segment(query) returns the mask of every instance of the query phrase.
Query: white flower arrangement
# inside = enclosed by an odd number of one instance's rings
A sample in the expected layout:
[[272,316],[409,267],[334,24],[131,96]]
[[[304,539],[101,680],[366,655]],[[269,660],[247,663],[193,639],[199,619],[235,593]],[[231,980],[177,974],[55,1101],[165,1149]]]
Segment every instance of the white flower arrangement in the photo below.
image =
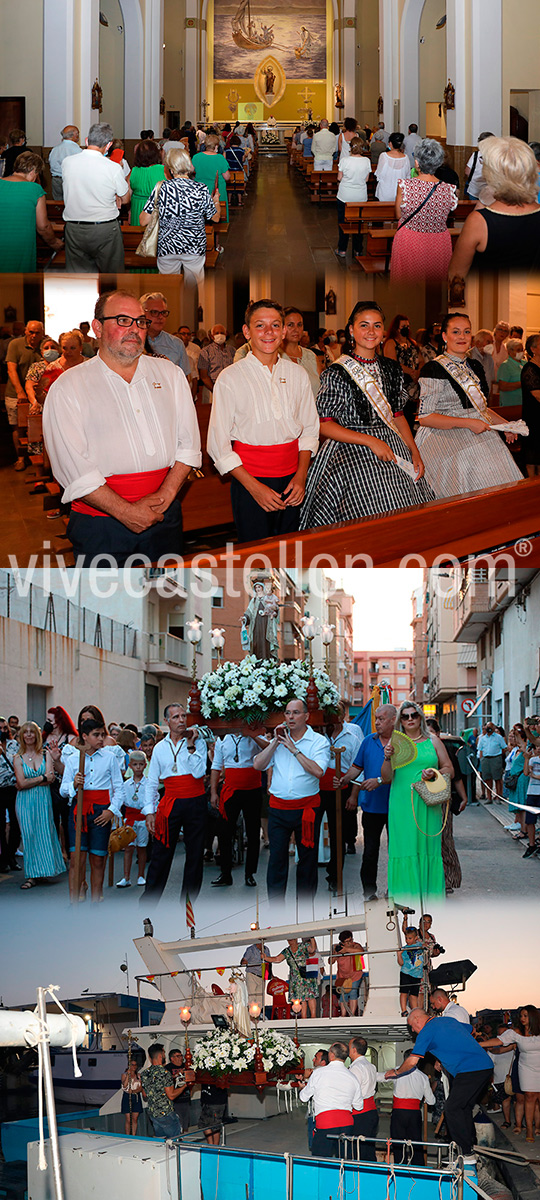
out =
[[[245,720],[251,723],[263,722],[265,717],[273,711],[284,711],[289,701],[296,698],[305,699],[310,677],[309,664],[300,660],[281,664],[273,660],[258,660],[253,654],[238,663],[227,662],[203,676],[200,686],[202,714],[207,719],[216,718]],[[324,670],[315,667],[313,674],[321,709],[335,713],[339,700],[339,691]]]
[[[193,1066],[195,1070],[205,1071],[216,1077],[225,1074],[238,1074],[246,1070],[253,1071],[256,1047],[256,1043],[232,1031],[214,1030],[196,1042],[193,1052]],[[271,1030],[262,1030],[259,1035],[259,1044],[263,1059],[264,1068],[267,1073],[277,1072],[296,1066],[301,1060],[301,1054],[295,1043],[288,1035]]]

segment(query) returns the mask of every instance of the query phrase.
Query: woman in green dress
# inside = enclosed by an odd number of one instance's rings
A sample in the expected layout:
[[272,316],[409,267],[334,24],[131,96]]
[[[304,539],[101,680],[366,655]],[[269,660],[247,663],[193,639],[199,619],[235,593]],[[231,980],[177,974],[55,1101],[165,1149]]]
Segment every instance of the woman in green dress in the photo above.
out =
[[53,251],[63,249],[63,242],[57,238],[48,218],[44,191],[37,179],[44,166],[43,158],[33,152],[25,151],[16,158],[13,174],[4,179],[0,179],[0,271],[14,273],[35,273],[37,264],[36,231]]
[[194,155],[192,161],[195,172],[195,179],[206,185],[211,195],[214,195],[216,174],[218,178],[220,201],[224,201],[226,205],[226,221],[229,217],[228,200],[226,184],[230,177],[229,165],[224,155],[219,152],[219,137],[215,134],[207,134],[204,151],[200,151]]
[[284,961],[288,964],[289,970],[288,995],[290,1005],[295,1000],[302,1001],[301,1018],[316,1018],[316,1006],[319,993],[319,981],[317,973],[307,977],[302,973],[305,969],[307,960],[317,954],[316,940],[312,938],[308,940],[288,939],[288,944],[281,953],[275,956],[263,955],[264,962],[280,963]]
[[434,771],[438,770],[452,779],[453,769],[443,742],[428,730],[422,709],[411,701],[404,701],[397,713],[395,728],[406,735],[416,744],[417,756],[414,761],[393,770],[391,757],[395,752],[391,741],[386,745],[381,773],[382,781],[391,783],[388,823],[389,860],[388,865],[388,894],[398,903],[442,901],[445,897],[445,882],[441,846],[442,825],[444,820],[444,806],[428,807],[412,786],[415,782],[434,778]]
[[139,218],[141,211],[157,183],[165,180],[165,173],[160,151],[155,141],[151,139],[144,139],[135,147],[134,164],[129,177],[129,182],[132,192],[130,214],[130,226],[139,226]]

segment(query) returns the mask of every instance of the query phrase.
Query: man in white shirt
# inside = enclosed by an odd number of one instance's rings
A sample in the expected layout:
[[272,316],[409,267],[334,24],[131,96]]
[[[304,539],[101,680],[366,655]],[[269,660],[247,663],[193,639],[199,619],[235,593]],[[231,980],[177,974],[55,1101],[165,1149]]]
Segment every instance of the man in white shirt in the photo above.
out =
[[[191,901],[198,896],[202,882],[205,825],[206,817],[205,777],[207,760],[207,745],[195,725],[188,729],[186,711],[182,705],[174,703],[165,707],[164,716],[170,732],[154,749],[147,778],[145,800],[142,810],[149,831],[154,837],[151,859],[148,867],[144,900],[158,901],[164,891],[173,861],[179,834],[182,828],[185,850],[185,860],[181,896],[189,895]],[[163,798],[157,804],[159,783],[164,782],[165,788]]]
[[64,201],[62,174],[62,163],[68,156],[82,153],[82,149],[79,145],[79,128],[73,125],[67,125],[61,132],[61,141],[57,146],[53,147],[49,155],[49,165],[51,173],[52,195],[53,200],[60,202]]
[[470,1017],[466,1009],[457,1003],[451,1002],[446,992],[441,988],[436,988],[431,994],[430,1002],[433,1010],[438,1013],[440,1017],[452,1018],[470,1026]]
[[299,1093],[299,1097],[304,1103],[313,1097],[315,1117],[315,1130],[311,1147],[313,1157],[333,1158],[341,1156],[340,1143],[335,1135],[344,1134],[352,1135],[354,1127],[353,1109],[360,1113],[363,1106],[362,1092],[357,1078],[344,1066],[348,1055],[348,1048],[344,1043],[336,1042],[329,1047],[327,1066],[313,1070],[306,1085]]
[[[219,839],[221,872],[219,878],[211,882],[214,887],[232,887],[232,847],[239,815],[243,814],[247,843],[245,859],[245,884],[250,887],[256,886],[255,875],[257,870],[260,844],[260,817],[262,804],[261,773],[254,768],[253,761],[260,748],[264,748],[268,743],[264,737],[245,736],[240,733],[230,733],[216,740],[211,772],[211,803],[219,812],[221,818],[218,835]],[[218,783],[222,773],[224,777],[221,793],[218,793]]]
[[337,147],[337,136],[329,130],[329,123],[327,119],[321,119],[319,130],[313,135],[312,144],[312,153],[314,158],[313,171],[328,171],[332,170],[333,162],[333,156]]
[[422,140],[418,133],[418,128],[417,124],[411,124],[408,128],[408,133],[404,140],[403,147],[403,152],[407,154],[412,168],[415,166],[415,153],[417,146],[421,144]]
[[79,565],[87,565],[96,556],[109,555],[121,566],[133,553],[147,556],[152,564],[163,555],[181,552],[181,507],[178,494],[191,469],[201,465],[200,436],[191,393],[184,374],[171,363],[143,355],[147,324],[139,299],[127,292],[112,292],[99,297],[92,326],[99,345],[99,355],[66,372],[50,387],[43,416],[44,437],[55,477],[64,488],[63,502],[73,505],[68,530]]
[[77,810],[76,796],[79,786],[83,786],[83,805],[81,843],[81,855],[79,881],[85,880],[87,853],[90,863],[91,900],[95,902],[102,900],[104,874],[108,852],[109,826],[114,817],[121,819],[121,810],[123,799],[123,779],[118,763],[109,747],[104,747],[105,729],[96,719],[88,719],[81,724],[81,739],[85,749],[84,772],[79,773],[79,753],[73,753],[66,759],[60,787],[61,795],[70,799],[71,804],[69,818],[69,846],[70,850],[69,879],[70,896],[73,903],[76,897],[75,858]]
[[[427,1076],[419,1067],[415,1066],[405,1073],[401,1073],[392,1080],[394,1087],[394,1094],[390,1128],[390,1136],[397,1140],[421,1143],[423,1125],[421,1107],[423,1100],[429,1105],[434,1105],[436,1100]],[[424,1166],[424,1149],[420,1143],[413,1146],[412,1165]],[[395,1146],[395,1161],[401,1161],[403,1148]],[[377,1081],[384,1081],[387,1076],[383,1073],[377,1073]],[[409,1058],[411,1052],[404,1052],[403,1063]]]
[[[366,1057],[367,1043],[363,1037],[354,1037],[349,1042],[348,1048],[351,1061],[349,1071],[358,1080],[363,1100],[363,1106],[360,1112],[353,1111],[354,1123],[353,1132],[355,1136],[374,1139],[377,1134],[379,1122],[379,1115],[376,1107],[375,1096],[377,1081],[377,1069]],[[365,1141],[359,1144],[359,1157],[361,1161],[376,1162],[375,1141]]]
[[64,202],[66,272],[88,272],[115,273],[124,271],[124,249],[118,214],[122,202],[126,203],[131,193],[121,166],[105,156],[112,143],[114,135],[110,125],[104,123],[91,125],[86,142],[86,149],[81,153],[64,158],[62,165],[62,179]]
[[199,379],[198,368],[198,363],[201,352],[201,348],[192,338],[191,331],[188,325],[180,325],[177,332],[186,350],[190,366],[191,387],[194,398],[196,399]]
[[294,831],[298,860],[296,885],[298,895],[314,896],[317,885],[317,851],[315,837],[315,819],[320,800],[319,791],[320,780],[330,764],[330,751],[327,739],[309,727],[307,706],[304,700],[296,699],[288,703],[285,713],[285,723],[276,727],[275,736],[266,748],[255,756],[253,764],[256,770],[272,769],[272,778],[269,787],[268,837],[270,845],[267,885],[269,899],[284,899],[288,880],[290,838]]
[[477,147],[469,159],[464,172],[465,178],[465,190],[467,198],[477,201],[485,185],[483,178],[483,162],[481,150],[481,142],[488,138],[494,136],[491,132],[484,132],[479,135]]
[[208,433],[208,451],[221,475],[231,474],[231,501],[239,541],[243,542],[297,531],[309,464],[318,447],[319,419],[307,371],[280,353],[283,337],[283,309],[272,300],[264,299],[248,304],[243,332],[252,347],[246,357],[223,370],[216,381]]
[[[264,999],[269,968],[263,962],[263,954],[269,957],[270,953],[269,947],[261,941],[250,944],[246,949],[239,965],[245,968],[245,972],[249,1003],[258,1003],[262,1011],[264,1007]],[[259,923],[255,922],[252,928],[259,929]]]
[[165,331],[165,325],[170,314],[167,305],[166,297],[160,292],[143,294],[140,298],[140,302],[149,322],[147,330],[147,335],[152,350],[166,358],[182,369],[188,380],[190,380],[190,362],[183,341]]
[[338,860],[343,865],[346,844],[353,847],[354,853],[357,830],[357,810],[346,812],[346,805],[351,789],[350,784],[341,787],[341,846],[337,846],[337,798],[334,783],[337,779],[336,758],[334,752],[337,748],[342,750],[339,775],[343,776],[352,765],[358,751],[359,741],[358,735],[344,724],[345,705],[340,701],[339,710],[331,724],[326,726],[325,733],[329,743],[331,758],[330,765],[320,783],[320,805],[317,813],[315,831],[315,841],[318,846],[321,825],[324,814],[327,814],[330,846],[330,857],[327,868],[327,875],[329,886],[334,891],[337,884],[338,874]]

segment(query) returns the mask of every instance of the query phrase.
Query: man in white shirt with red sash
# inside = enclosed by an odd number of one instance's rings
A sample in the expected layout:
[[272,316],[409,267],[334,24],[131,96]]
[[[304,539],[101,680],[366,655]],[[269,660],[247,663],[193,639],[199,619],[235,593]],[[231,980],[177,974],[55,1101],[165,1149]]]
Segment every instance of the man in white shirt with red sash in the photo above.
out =
[[[394,1085],[394,1093],[390,1129],[390,1136],[399,1141],[408,1140],[418,1143],[422,1143],[423,1129],[421,1105],[424,1101],[429,1105],[434,1105],[436,1100],[427,1076],[417,1065],[393,1078],[390,1073],[377,1073],[377,1081],[383,1081],[390,1076]],[[424,1153],[422,1145],[414,1145],[412,1160],[413,1165],[424,1166]],[[403,1148],[396,1146],[394,1152],[396,1162],[401,1160]],[[403,1059],[404,1063],[410,1056],[410,1051],[404,1054]]]
[[153,564],[163,555],[182,552],[182,514],[178,494],[190,471],[201,466],[200,435],[191,393],[184,372],[167,360],[144,355],[147,320],[139,300],[132,294],[120,291],[99,296],[92,328],[100,347],[97,356],[62,374],[49,391],[43,417],[44,438],[55,478],[64,487],[63,502],[72,504],[68,532],[80,567],[101,556],[110,556],[121,567],[133,554],[145,555]]
[[340,777],[346,773],[354,762],[361,739],[353,728],[346,726],[343,718],[345,707],[341,700],[338,712],[325,729],[331,751],[331,763],[320,783],[320,794],[321,800],[316,820],[316,844],[318,844],[321,824],[324,814],[327,814],[330,845],[330,857],[327,868],[327,876],[330,889],[334,889],[337,883],[338,853],[343,864],[346,844],[355,843],[357,831],[357,820],[356,813],[346,811],[346,804],[351,791],[351,784],[345,784],[341,790],[342,826],[341,847],[337,847],[336,814],[336,791],[335,782],[337,778],[335,749],[341,749],[340,770]]
[[[256,886],[255,875],[257,870],[260,844],[260,818],[262,802],[261,773],[254,768],[253,761],[260,748],[268,744],[266,738],[246,736],[241,733],[230,733],[216,740],[211,772],[211,803],[219,812],[221,819],[219,830],[221,873],[218,879],[211,882],[214,887],[232,886],[232,846],[239,814],[243,814],[247,843],[245,862],[245,882],[248,887]],[[218,796],[218,782],[223,771],[224,777],[221,792]]]
[[[163,714],[171,732],[154,748],[147,777],[145,802],[142,811],[145,816],[149,831],[154,837],[152,852],[147,874],[144,898],[158,901],[165,888],[173,860],[179,833],[182,828],[185,850],[185,862],[181,894],[195,900],[202,885],[205,825],[206,819],[205,777],[207,760],[207,745],[195,726],[187,730],[186,712],[181,704],[168,704]],[[160,781],[164,782],[165,790],[162,798],[156,806]]]
[[319,421],[309,377],[304,368],[280,353],[283,337],[283,311],[280,305],[266,299],[249,303],[242,332],[252,347],[246,357],[223,370],[216,381],[208,433],[208,450],[220,474],[232,475],[231,498],[234,518],[240,543],[297,531],[309,464],[319,445]]
[[336,1041],[329,1049],[327,1066],[313,1070],[306,1085],[299,1093],[299,1097],[304,1103],[313,1097],[315,1118],[315,1129],[311,1146],[311,1152],[314,1157],[334,1158],[340,1156],[340,1144],[335,1135],[344,1134],[352,1135],[354,1130],[353,1110],[361,1111],[363,1106],[362,1094],[358,1080],[344,1065],[348,1055],[348,1047],[342,1043]]
[[268,899],[284,899],[287,885],[289,862],[289,843],[293,831],[298,855],[297,878],[297,895],[314,896],[317,885],[317,851],[315,839],[316,813],[320,802],[319,789],[320,781],[330,763],[330,750],[328,740],[308,725],[308,709],[304,700],[296,699],[288,703],[285,713],[285,724],[276,726],[274,739],[254,759],[255,770],[273,769],[269,789],[268,836],[270,850],[267,877]]
[[[379,1116],[375,1101],[375,1093],[377,1081],[377,1071],[374,1065],[366,1058],[367,1042],[361,1036],[350,1039],[348,1047],[351,1064],[349,1071],[357,1080],[362,1094],[363,1106],[360,1111],[353,1110],[354,1123],[353,1132],[355,1136],[374,1139],[377,1134],[379,1122]],[[375,1141],[366,1141],[359,1143],[359,1160],[364,1161],[376,1162]]]

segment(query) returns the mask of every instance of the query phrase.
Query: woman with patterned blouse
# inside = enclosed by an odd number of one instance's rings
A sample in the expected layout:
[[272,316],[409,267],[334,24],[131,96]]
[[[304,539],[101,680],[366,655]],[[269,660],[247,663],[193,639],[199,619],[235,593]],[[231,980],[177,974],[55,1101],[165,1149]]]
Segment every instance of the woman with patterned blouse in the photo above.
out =
[[218,188],[211,197],[206,185],[193,179],[194,171],[190,156],[184,147],[169,149],[164,156],[165,182],[156,185],[139,216],[140,226],[146,227],[157,203],[159,218],[157,261],[159,273],[179,274],[183,271],[185,284],[194,287],[203,282],[206,251],[205,221],[220,222],[220,198]]
[[288,944],[281,953],[275,956],[271,956],[263,952],[262,957],[265,962],[280,963],[285,961],[289,968],[288,996],[290,1005],[296,1000],[301,1001],[301,1018],[305,1020],[308,1016],[315,1019],[317,999],[319,995],[319,983],[318,974],[307,975],[306,964],[309,958],[313,958],[317,953],[317,946],[314,938],[300,940],[296,939],[288,939]]
[[378,348],[384,339],[384,315],[379,306],[370,301],[360,301],[353,310],[347,326],[348,339],[341,357],[323,372],[317,400],[323,443],[308,474],[306,493],[301,512],[300,529],[381,514],[434,500],[432,490],[423,478],[424,466],[403,412],[408,397],[401,368],[396,362],[378,356]]
[[[522,480],[522,475],[502,439],[490,426],[507,423],[488,408],[487,399],[489,392],[482,366],[477,360],[468,358],[472,337],[471,321],[465,313],[446,315],[442,323],[442,335],[445,346],[444,353],[422,367],[420,375],[420,404],[418,418],[420,429],[416,436],[416,443],[425,463],[427,479],[439,499]],[[515,440],[515,433],[504,434],[508,443]]]

